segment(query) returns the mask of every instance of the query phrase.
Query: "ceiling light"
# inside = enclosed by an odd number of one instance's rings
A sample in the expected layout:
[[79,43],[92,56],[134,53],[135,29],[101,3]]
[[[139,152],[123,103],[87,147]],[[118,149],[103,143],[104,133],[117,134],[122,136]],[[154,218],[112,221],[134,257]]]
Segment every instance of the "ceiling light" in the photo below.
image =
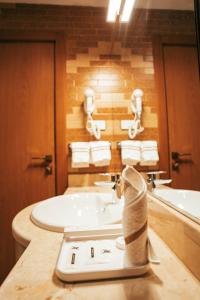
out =
[[121,0],[109,0],[108,12],[107,17],[107,21],[110,22],[115,22],[116,20],[117,15],[119,15],[121,3]]
[[128,22],[130,19],[132,12],[135,2],[135,0],[126,0],[124,5],[122,13],[120,18],[120,22]]

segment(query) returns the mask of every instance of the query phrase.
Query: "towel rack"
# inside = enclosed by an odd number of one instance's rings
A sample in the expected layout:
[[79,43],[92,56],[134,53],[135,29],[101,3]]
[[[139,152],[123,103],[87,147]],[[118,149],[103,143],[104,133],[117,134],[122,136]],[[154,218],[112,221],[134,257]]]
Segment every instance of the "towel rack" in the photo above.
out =
[[[68,147],[71,151],[72,147],[71,149],[71,143],[70,144],[69,142]],[[109,142],[110,147],[112,148],[112,144],[113,143]],[[88,144],[90,142],[89,140]]]
[[[121,142],[117,142],[117,149],[120,149],[121,147]],[[133,140],[128,140],[131,141]],[[138,141],[140,141],[139,139]]]

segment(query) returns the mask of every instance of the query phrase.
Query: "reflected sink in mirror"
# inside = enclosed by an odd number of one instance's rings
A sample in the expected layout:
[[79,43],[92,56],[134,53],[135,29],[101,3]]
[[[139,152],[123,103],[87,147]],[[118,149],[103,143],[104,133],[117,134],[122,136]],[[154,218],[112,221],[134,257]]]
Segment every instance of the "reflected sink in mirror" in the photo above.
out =
[[97,226],[109,224],[115,224],[121,222],[122,212],[124,202],[122,198],[117,204],[112,202],[112,193],[84,193],[76,193],[58,196],[56,197],[50,198],[39,203],[33,208],[31,215],[31,219],[33,223],[42,228],[47,230],[59,232],[63,232],[65,227],[70,226],[75,226],[79,227],[84,226]]
[[164,200],[164,201],[185,214],[191,216],[200,221],[200,192],[198,191],[189,190],[177,189],[160,189],[156,188],[153,192],[154,195],[158,196],[160,200]]

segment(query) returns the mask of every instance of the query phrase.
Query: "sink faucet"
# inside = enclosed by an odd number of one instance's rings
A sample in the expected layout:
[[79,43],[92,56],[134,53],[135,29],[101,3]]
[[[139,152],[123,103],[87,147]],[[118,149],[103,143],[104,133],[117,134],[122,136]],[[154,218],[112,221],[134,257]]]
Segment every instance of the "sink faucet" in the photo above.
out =
[[147,190],[149,191],[153,191],[156,187],[155,180],[157,179],[157,175],[163,174],[167,173],[164,171],[154,171],[146,173],[147,177],[146,184],[147,182]]
[[154,174],[150,172],[148,173],[147,174],[147,179],[146,184],[147,182],[147,190],[152,191],[154,190],[156,186],[154,181],[156,178],[156,174]]
[[115,174],[111,174],[111,180],[114,184],[112,188],[113,194],[113,203],[117,203],[121,198],[122,194],[122,181],[121,177],[119,173]]

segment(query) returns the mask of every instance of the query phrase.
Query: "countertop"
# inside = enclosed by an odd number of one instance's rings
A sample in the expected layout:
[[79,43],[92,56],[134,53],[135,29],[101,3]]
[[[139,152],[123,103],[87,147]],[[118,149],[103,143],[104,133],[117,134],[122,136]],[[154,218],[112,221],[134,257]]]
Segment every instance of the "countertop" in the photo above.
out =
[[[5,300],[19,299],[38,300],[95,300],[93,299],[102,300],[112,299],[119,300],[131,299],[142,300],[156,300],[160,299],[173,300],[177,299],[186,300],[192,299],[195,300],[200,299],[200,283],[156,234],[151,229],[149,233],[151,241],[161,261],[161,265],[151,265],[151,269],[145,276],[136,278],[113,280],[68,284],[60,281],[54,273],[54,270],[63,234],[51,232],[41,229],[33,224],[30,219],[30,213],[33,206],[29,206],[20,212],[15,218],[13,224],[13,230],[15,239],[27,248],[14,267],[0,288],[0,299]],[[78,188],[69,188],[67,193],[76,192],[82,190],[86,191],[88,189]],[[88,188],[89,191],[100,190],[96,188]]]

